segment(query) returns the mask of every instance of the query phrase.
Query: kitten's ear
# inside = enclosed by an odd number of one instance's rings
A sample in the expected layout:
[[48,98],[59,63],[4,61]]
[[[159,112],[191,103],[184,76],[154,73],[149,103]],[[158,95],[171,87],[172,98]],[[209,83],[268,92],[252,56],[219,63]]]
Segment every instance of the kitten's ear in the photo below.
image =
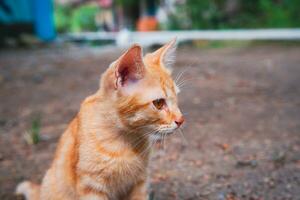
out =
[[175,61],[175,56],[177,44],[176,43],[176,37],[169,42],[154,52],[146,55],[146,60],[149,62],[154,63],[152,64],[163,66],[169,69],[170,70],[172,66],[172,65]]
[[144,77],[145,69],[143,62],[142,54],[142,50],[140,46],[138,45],[134,45],[128,49],[117,61],[115,71],[115,75],[116,79],[115,86],[116,88],[121,87],[122,87],[131,83],[133,83],[143,78]]

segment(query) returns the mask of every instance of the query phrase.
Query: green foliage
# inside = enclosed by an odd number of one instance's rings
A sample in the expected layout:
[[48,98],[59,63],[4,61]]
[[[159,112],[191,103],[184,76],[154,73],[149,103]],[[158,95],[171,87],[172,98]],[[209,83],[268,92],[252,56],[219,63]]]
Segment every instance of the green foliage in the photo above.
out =
[[[213,29],[236,28],[277,28],[300,27],[300,14],[299,10],[300,0],[253,0],[249,1],[241,0],[200,0],[202,1],[194,0],[186,0],[186,3],[177,6],[177,12],[171,17],[172,29]],[[236,1],[236,7],[232,10],[228,9],[228,3]],[[186,17],[182,17],[184,12]]]
[[78,9],[73,10],[71,19],[71,23],[70,28],[72,32],[79,32],[84,30],[88,30],[93,31],[91,30],[96,30],[95,17],[95,16],[99,11],[99,7],[94,5],[83,5],[77,8]]
[[259,6],[263,13],[263,19],[266,24],[266,26],[271,27],[295,27],[300,26],[300,14],[299,9],[300,1],[298,0],[284,0],[277,2],[279,3],[274,3],[274,1],[268,0],[262,0],[258,1],[260,2]]
[[70,6],[61,5],[57,4],[55,7],[54,17],[55,21],[56,28],[58,32],[72,32],[91,31],[96,31],[95,16],[100,10],[99,6],[91,4],[84,4],[80,6],[75,8],[71,8]]
[[[175,12],[169,16],[169,22],[165,27],[165,29],[175,30],[196,29],[217,29],[240,28],[279,28],[300,27],[300,14],[299,10],[300,0],[253,0],[249,1],[243,0],[186,0],[185,3],[181,3],[176,6],[176,12]],[[56,27],[59,32],[70,32],[93,31],[97,29],[95,22],[95,17],[97,13],[101,11],[98,5],[96,4],[85,3],[77,7],[65,6],[57,4],[55,7],[55,12],[54,14]],[[116,0],[114,5],[122,6],[126,15],[128,20],[134,22],[139,16],[139,5],[140,1],[132,0]],[[158,0],[154,1],[158,4]],[[233,4],[235,6],[228,6]]]
[[115,0],[115,2],[117,5],[124,6],[133,6],[134,4],[138,4],[139,2],[140,1],[132,0]]
[[71,8],[67,6],[56,5],[55,7],[54,18],[56,29],[59,32],[64,32],[68,30],[69,29],[71,17],[70,18],[71,12]]
[[26,133],[25,138],[28,144],[35,144],[39,143],[40,139],[40,131],[41,123],[40,118],[41,117],[37,116],[32,120],[31,125],[31,127],[29,131]]

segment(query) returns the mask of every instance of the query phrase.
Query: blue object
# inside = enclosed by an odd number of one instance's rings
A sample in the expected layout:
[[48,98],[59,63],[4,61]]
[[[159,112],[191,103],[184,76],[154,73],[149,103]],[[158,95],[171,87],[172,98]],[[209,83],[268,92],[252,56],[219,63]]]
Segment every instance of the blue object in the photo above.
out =
[[32,10],[32,1],[34,0],[0,0],[0,23],[5,24],[24,23],[30,23],[33,21]]
[[44,41],[50,41],[54,39],[56,35],[55,30],[53,14],[53,4],[52,0],[0,0],[0,24],[8,25],[21,24],[32,24],[36,33],[37,37]]
[[35,31],[38,37],[42,40],[46,41],[50,41],[54,39],[56,35],[55,30],[53,14],[53,4],[52,0],[33,0],[33,12],[34,20],[33,20]]

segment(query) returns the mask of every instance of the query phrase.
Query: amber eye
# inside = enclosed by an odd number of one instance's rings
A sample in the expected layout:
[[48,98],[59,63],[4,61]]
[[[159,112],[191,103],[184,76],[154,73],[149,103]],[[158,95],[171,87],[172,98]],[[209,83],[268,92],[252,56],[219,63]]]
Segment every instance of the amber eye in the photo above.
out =
[[166,104],[166,103],[165,99],[161,98],[159,99],[157,99],[152,102],[155,107],[159,110],[161,110]]

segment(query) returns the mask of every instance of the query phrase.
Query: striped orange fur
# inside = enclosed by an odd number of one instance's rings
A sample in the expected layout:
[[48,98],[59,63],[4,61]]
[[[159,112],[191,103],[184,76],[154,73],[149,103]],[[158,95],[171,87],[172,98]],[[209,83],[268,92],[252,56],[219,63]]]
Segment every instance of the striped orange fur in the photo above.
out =
[[[87,199],[112,200],[147,200],[147,168],[149,160],[150,148],[154,138],[158,138],[172,132],[182,124],[183,118],[177,104],[176,86],[171,77],[171,71],[164,62],[175,44],[174,40],[156,51],[143,57],[141,47],[135,44],[117,60],[111,64],[107,70],[103,73],[99,90],[93,95],[84,99],[79,111],[59,140],[54,159],[43,180],[41,186],[26,181],[18,185],[16,192],[25,195],[26,199],[33,200],[83,200]],[[159,108],[154,102],[160,102]]]

